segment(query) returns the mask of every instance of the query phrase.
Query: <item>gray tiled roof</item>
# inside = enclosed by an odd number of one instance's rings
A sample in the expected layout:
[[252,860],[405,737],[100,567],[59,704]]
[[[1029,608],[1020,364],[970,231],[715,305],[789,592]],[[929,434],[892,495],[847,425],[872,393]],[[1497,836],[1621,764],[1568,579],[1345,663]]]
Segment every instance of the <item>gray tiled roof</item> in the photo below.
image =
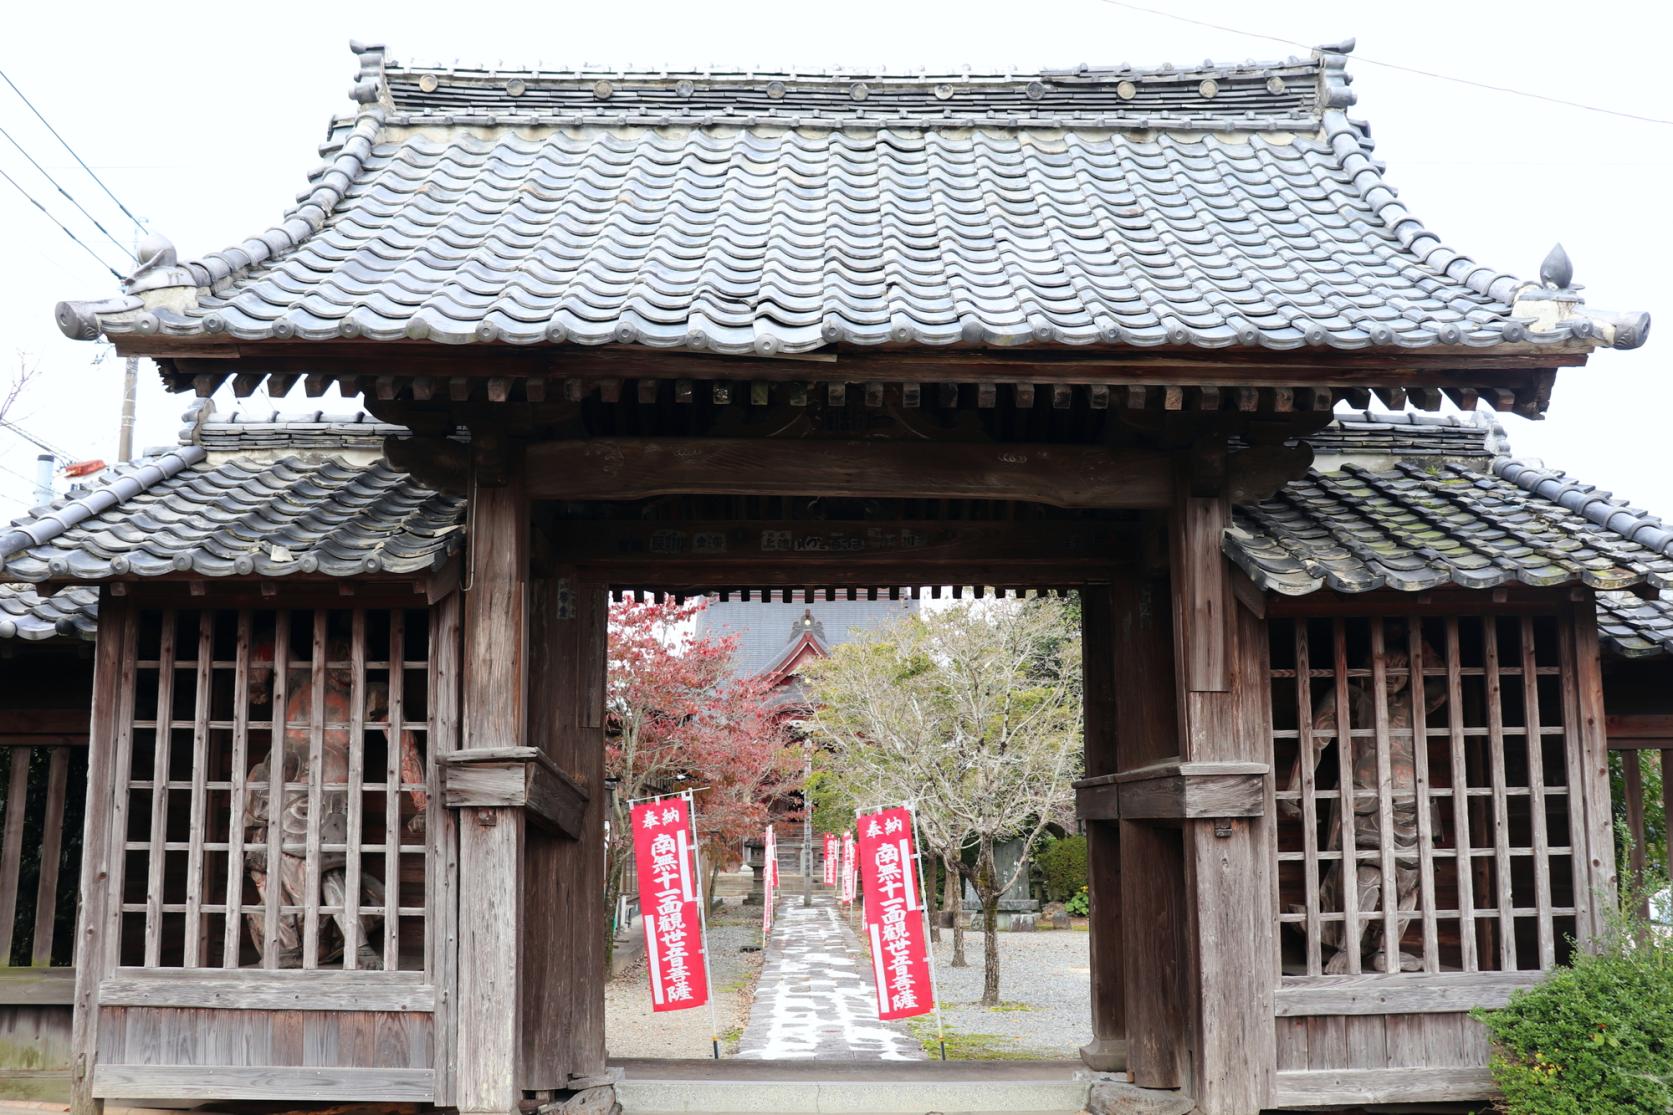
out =
[[1630,592],[1617,591],[1597,593],[1598,628],[1601,640],[1607,649],[1624,657],[1647,657],[1673,653],[1673,600],[1666,598],[1646,600]]
[[279,577],[298,573],[343,576],[373,573],[412,573],[437,566],[462,545],[464,500],[428,490],[381,461],[359,466],[332,456],[290,456],[268,463],[234,459],[210,462],[200,446],[187,446],[149,462],[138,462],[107,473],[88,489],[14,522],[0,537],[0,578],[17,581],[92,580],[127,574],[147,576],[189,572],[207,576],[248,575]]
[[[1411,420],[1407,415],[1347,414],[1317,439],[1353,457],[1387,456],[1386,466],[1347,465],[1337,472],[1314,471],[1261,504],[1237,507],[1223,549],[1260,587],[1295,596],[1327,587],[1353,593],[1379,588],[1424,589],[1452,583],[1477,588],[1515,582],[1536,585],[1585,584],[1599,589],[1599,627],[1606,647],[1629,657],[1673,651],[1673,605],[1620,591],[1630,586],[1673,587],[1673,533],[1647,513],[1536,464],[1498,456],[1504,441],[1490,419]],[[245,572],[266,577],[313,570],[333,575],[429,569],[463,544],[464,500],[432,493],[381,461],[354,465],[334,456],[292,455],[264,463],[218,452],[213,459],[195,444],[108,471],[85,488],[0,530],[0,580],[94,580],[120,573],[151,575],[189,570],[209,576]],[[789,645],[792,623],[810,606],[831,643],[910,608],[911,602],[713,603],[701,622],[705,630],[741,632],[737,669],[754,674],[771,666]],[[97,598],[88,590],[67,590],[45,601],[20,586],[0,587],[0,637],[46,637],[49,631],[91,632]],[[240,445],[236,423],[225,421],[228,450]]]
[[224,415],[213,413],[190,431],[195,441],[211,452],[233,452],[257,450],[340,450],[351,449],[381,451],[385,437],[407,434],[406,427],[379,421],[368,413],[330,414],[320,411],[303,412],[255,411],[235,410]]
[[1375,455],[1410,458],[1451,457],[1493,457],[1509,453],[1509,443],[1502,428],[1486,411],[1467,414],[1430,414],[1412,411],[1377,412],[1367,411],[1338,411],[1331,425],[1306,437],[1316,455]]
[[1262,588],[1288,595],[1302,595],[1324,588],[1353,593],[1382,588],[1422,590],[1453,584],[1475,589],[1515,583],[1537,586],[1580,584],[1605,591],[1644,584],[1659,590],[1673,587],[1673,536],[1651,516],[1611,499],[1608,494],[1501,456],[1485,472],[1453,462],[1392,461],[1386,469],[1350,464],[1333,473],[1312,472],[1259,504],[1238,507],[1223,543],[1224,552]]
[[1140,71],[1117,67],[978,76],[498,71],[405,67],[386,61],[382,47],[360,47],[359,112],[339,123],[305,192],[279,225],[230,249],[176,266],[172,248],[156,243],[122,299],[59,305],[59,324],[71,336],[154,334],[258,340],[359,338],[467,343],[627,343],[731,353],[798,353],[837,343],[1337,348],[1641,343],[1649,318],[1588,314],[1566,289],[1544,317],[1519,300],[1537,287],[1477,263],[1446,245],[1403,207],[1372,157],[1368,128],[1344,114],[1351,102],[1341,46],[1290,62]]
[[918,602],[910,599],[790,601],[774,600],[764,601],[751,594],[749,599],[711,600],[696,618],[696,633],[713,637],[736,636],[737,642],[731,665],[735,676],[754,677],[778,664],[799,632],[799,622],[806,611],[811,611],[819,627],[818,633],[826,648],[835,646],[918,610]]
[[44,640],[60,637],[70,637],[90,640],[96,636],[97,622],[98,589],[82,586],[68,586],[45,598],[28,584],[0,584],[0,639]]

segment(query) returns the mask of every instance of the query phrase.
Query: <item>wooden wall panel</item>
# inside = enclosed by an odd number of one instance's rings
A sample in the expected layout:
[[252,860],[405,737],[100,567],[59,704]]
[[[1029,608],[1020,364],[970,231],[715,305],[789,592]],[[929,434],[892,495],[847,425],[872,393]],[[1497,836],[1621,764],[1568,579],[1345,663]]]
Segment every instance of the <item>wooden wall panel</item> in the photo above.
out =
[[106,1007],[99,1020],[100,1064],[108,1066],[188,1065],[231,1068],[288,1067],[430,1069],[437,1063],[432,1017],[428,1013],[351,1011],[254,1011],[189,1008]]
[[1485,1029],[1465,1012],[1452,1013],[1290,1017],[1277,1019],[1277,1065],[1279,1072],[1446,1068],[1479,1068],[1487,1066],[1490,1051]]

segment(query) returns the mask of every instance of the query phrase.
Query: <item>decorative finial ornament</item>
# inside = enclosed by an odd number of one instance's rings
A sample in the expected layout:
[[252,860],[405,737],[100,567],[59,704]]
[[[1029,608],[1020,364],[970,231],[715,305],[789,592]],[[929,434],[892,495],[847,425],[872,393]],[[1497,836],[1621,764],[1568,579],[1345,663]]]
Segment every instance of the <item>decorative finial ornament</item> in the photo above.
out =
[[1539,275],[1542,283],[1548,288],[1560,290],[1568,289],[1572,286],[1573,272],[1573,265],[1562,245],[1558,242],[1550,251],[1541,264]]

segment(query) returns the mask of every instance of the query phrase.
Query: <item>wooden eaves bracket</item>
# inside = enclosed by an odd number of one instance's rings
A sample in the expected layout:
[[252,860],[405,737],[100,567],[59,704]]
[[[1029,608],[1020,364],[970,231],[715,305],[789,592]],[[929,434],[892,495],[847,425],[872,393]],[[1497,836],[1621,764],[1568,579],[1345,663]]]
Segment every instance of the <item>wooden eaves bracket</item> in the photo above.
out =
[[492,808],[522,808],[535,825],[577,841],[581,838],[585,808],[590,796],[588,787],[565,772],[542,751],[534,747],[472,748],[441,755],[439,769],[445,806],[455,809]]
[[1261,816],[1265,810],[1265,781],[1271,767],[1258,762],[1174,762],[1081,779],[1075,782],[1077,818],[1086,821],[1164,821]]

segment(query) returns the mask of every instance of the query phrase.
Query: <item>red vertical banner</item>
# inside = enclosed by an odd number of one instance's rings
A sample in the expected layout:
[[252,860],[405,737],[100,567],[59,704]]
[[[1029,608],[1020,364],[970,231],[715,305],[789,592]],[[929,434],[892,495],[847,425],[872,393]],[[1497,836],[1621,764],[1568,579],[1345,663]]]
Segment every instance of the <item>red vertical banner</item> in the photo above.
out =
[[635,804],[631,810],[635,858],[654,1012],[681,1010],[705,1005],[708,997],[695,842],[688,803],[683,797],[669,797]]
[[770,934],[774,917],[777,892],[779,883],[776,839],[772,826],[768,825],[765,831],[764,844],[764,855],[765,859],[763,873],[764,887],[763,934]]
[[825,886],[834,887],[838,884],[839,862],[838,837],[834,834],[828,833],[823,835],[823,881]]
[[852,833],[846,831],[841,837],[841,854],[839,904],[851,907],[855,899],[857,890],[856,881],[857,870],[855,841]]
[[877,989],[879,1018],[886,1021],[929,1013],[935,1006],[929,968],[924,896],[920,892],[911,812],[903,806],[863,815],[858,819],[858,857],[863,881],[864,913]]

